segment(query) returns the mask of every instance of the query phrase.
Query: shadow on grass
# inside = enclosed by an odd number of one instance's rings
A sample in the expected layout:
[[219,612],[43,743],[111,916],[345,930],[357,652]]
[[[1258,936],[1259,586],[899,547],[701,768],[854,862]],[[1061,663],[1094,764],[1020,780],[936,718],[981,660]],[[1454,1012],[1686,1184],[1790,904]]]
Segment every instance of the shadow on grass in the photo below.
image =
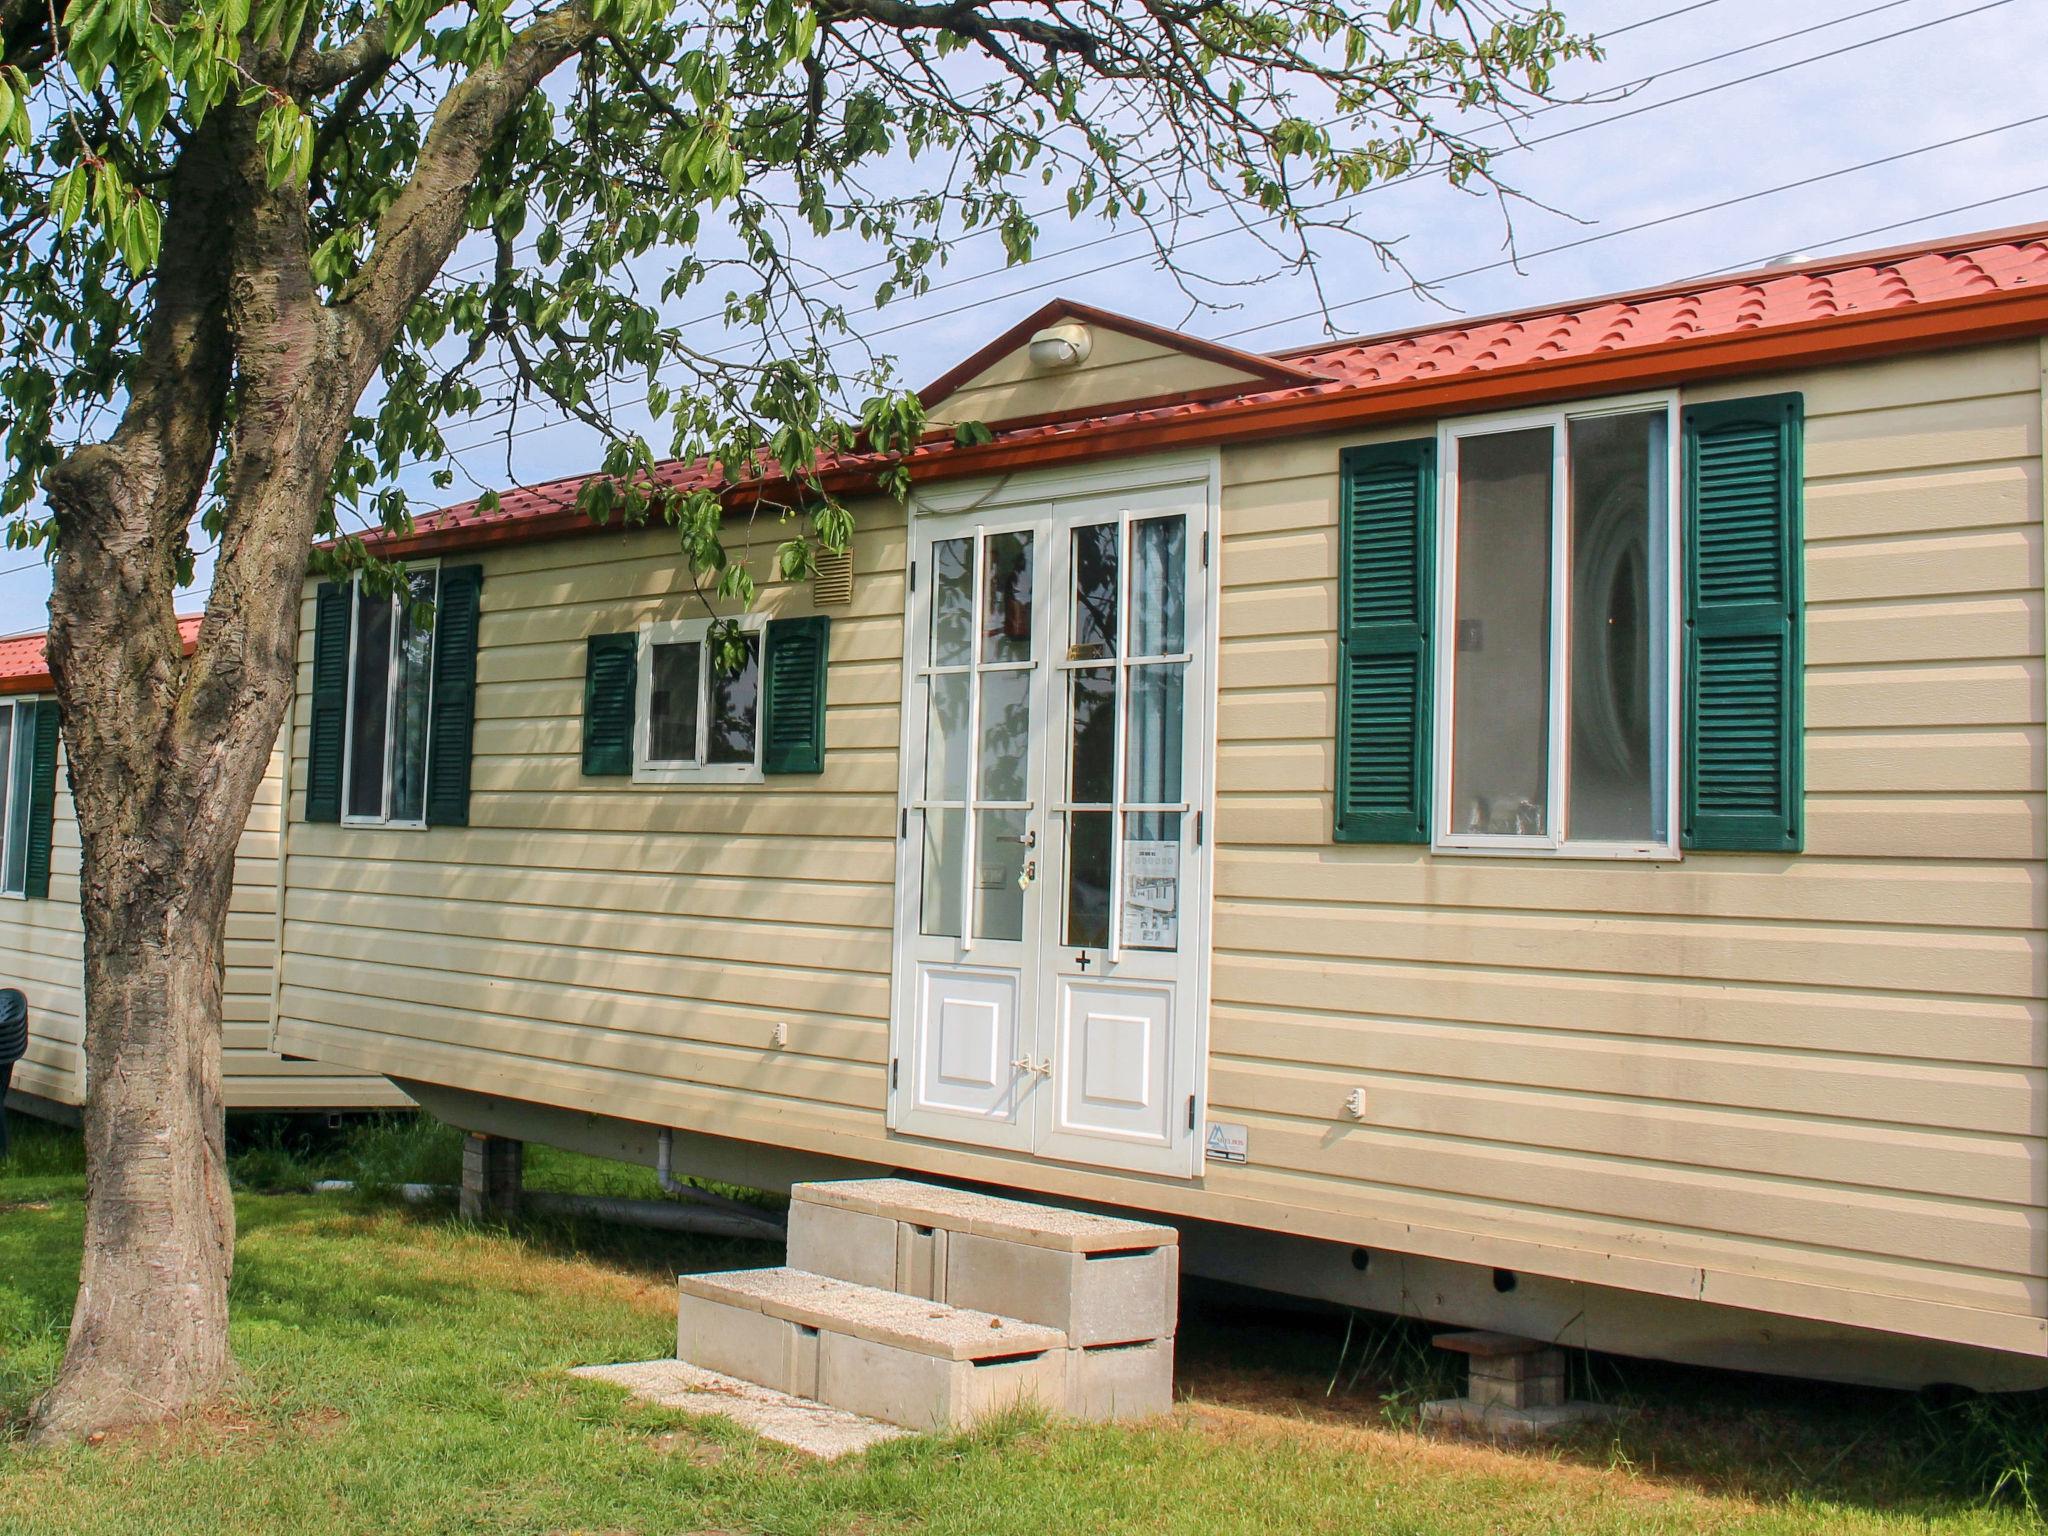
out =
[[[1618,1418],[1519,1454],[1634,1471],[1711,1494],[1773,1502],[1811,1500],[1930,1516],[1998,1505],[2039,1517],[2048,1482],[2048,1393],[1982,1395],[1953,1390],[1889,1391],[1572,1351],[1572,1396],[1617,1407]],[[1462,1392],[1459,1360],[1429,1344],[1441,1328],[1419,1321],[1296,1303],[1239,1287],[1195,1281],[1184,1290],[1176,1385],[1185,1398],[1336,1426],[1376,1421],[1392,1428],[1414,1428],[1422,1402]]]

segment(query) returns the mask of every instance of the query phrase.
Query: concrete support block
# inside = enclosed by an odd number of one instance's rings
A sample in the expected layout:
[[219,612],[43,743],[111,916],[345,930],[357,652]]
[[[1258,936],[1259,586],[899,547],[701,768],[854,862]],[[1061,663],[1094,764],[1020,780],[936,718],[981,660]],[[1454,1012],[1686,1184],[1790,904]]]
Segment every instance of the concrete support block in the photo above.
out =
[[926,1225],[900,1221],[896,1225],[896,1265],[893,1287],[900,1294],[952,1304],[948,1288],[948,1255],[950,1243],[959,1235]]
[[463,1220],[509,1222],[518,1216],[523,1180],[523,1142],[506,1138],[470,1134],[464,1139],[462,1177],[459,1195],[459,1213]]
[[898,1222],[890,1218],[806,1201],[792,1202],[789,1213],[787,1262],[790,1267],[880,1289],[894,1289],[898,1274]]
[[1174,1345],[1170,1337],[1145,1342],[1066,1351],[1066,1411],[1071,1417],[1091,1421],[1126,1421],[1165,1414],[1172,1410]]
[[688,1363],[792,1395],[816,1397],[818,1384],[817,1333],[793,1322],[684,1293],[678,1299],[678,1357]]
[[1062,1329],[1076,1348],[1172,1337],[1177,1325],[1178,1274],[1177,1249],[1169,1246],[1129,1252],[1078,1253],[991,1238],[963,1231],[948,1234],[944,1296],[947,1303]]
[[1066,1397],[1066,1350],[1049,1350],[1023,1356],[979,1361],[947,1359],[849,1335],[827,1332],[820,1336],[817,1399],[831,1406],[914,1429],[935,1430],[964,1428],[990,1415],[1027,1402],[1059,1413]]

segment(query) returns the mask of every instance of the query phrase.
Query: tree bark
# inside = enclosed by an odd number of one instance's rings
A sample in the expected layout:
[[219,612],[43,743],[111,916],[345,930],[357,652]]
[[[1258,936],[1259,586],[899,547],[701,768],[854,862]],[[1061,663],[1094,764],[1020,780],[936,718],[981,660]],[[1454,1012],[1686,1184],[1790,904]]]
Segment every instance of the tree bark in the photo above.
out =
[[[529,93],[595,32],[580,0],[523,30],[502,61],[476,69],[444,98],[411,179],[377,225],[374,257],[338,304],[324,304],[311,274],[306,188],[269,185],[251,110],[217,107],[178,158],[149,318],[121,424],[108,441],[79,449],[44,477],[59,536],[48,642],[81,841],[86,966],[87,1222],[81,1284],[60,1376],[36,1408],[31,1437],[46,1443],[176,1413],[217,1391],[233,1371],[226,1322],[235,1220],[225,1167],[220,1065],[221,957],[236,849],[292,690],[305,564],[356,404],[418,297],[463,235],[469,187]],[[224,517],[214,577],[194,654],[184,656],[173,606],[178,553],[220,452]]]
[[229,882],[217,881],[167,904],[151,890],[143,870],[116,870],[103,903],[86,904],[86,1008],[95,1023],[86,1051],[90,1094],[84,1115],[89,1185],[80,1289],[61,1374],[36,1412],[35,1439],[48,1442],[176,1413],[219,1389],[232,1373],[227,1324],[234,1213],[225,1164],[220,1052],[221,940]]

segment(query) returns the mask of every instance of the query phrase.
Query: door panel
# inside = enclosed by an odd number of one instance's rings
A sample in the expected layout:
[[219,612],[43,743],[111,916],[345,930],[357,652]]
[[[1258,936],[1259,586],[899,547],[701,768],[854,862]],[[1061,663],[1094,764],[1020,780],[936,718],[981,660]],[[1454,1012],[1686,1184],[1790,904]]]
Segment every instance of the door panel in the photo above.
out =
[[1020,507],[1003,516],[920,519],[911,555],[929,579],[913,585],[905,700],[903,852],[899,864],[896,1074],[890,1100],[891,1125],[913,1134],[1022,1149],[1069,1162],[1187,1176],[1201,1169],[1199,1141],[1188,1124],[1199,1095],[1207,869],[1198,829],[1207,791],[1211,585],[1204,567],[1211,490],[1195,483]]
[[1068,1137],[1103,1137],[1165,1149],[1173,1139],[1169,1094],[1172,1081],[1174,1026],[1173,990],[1170,985],[1087,981],[1065,978],[1060,983],[1060,1031],[1055,1050],[1055,1120],[1041,1148],[1051,1155],[1074,1155],[1085,1144],[1065,1142]]
[[985,1123],[1013,1123],[1017,1120],[1019,1074],[1012,1064],[1020,1057],[1019,977],[1015,974],[932,966],[923,971],[920,1013],[926,1022],[912,1089],[917,1110],[968,1117]]

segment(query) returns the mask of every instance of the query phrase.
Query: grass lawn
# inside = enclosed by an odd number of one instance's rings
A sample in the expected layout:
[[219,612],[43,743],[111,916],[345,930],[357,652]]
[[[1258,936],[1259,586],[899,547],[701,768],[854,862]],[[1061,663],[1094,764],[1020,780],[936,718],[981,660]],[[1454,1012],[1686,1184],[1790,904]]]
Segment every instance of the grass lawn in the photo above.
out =
[[[1433,1365],[1399,1325],[1357,1325],[1336,1392],[1327,1392],[1347,1333],[1344,1317],[1265,1310],[1197,1291],[1182,1329],[1182,1405],[1171,1419],[1143,1427],[1078,1428],[1017,1419],[963,1438],[900,1441],[848,1462],[818,1466],[722,1424],[635,1405],[614,1389],[565,1377],[568,1366],[672,1353],[674,1271],[776,1261],[773,1250],[592,1227],[465,1228],[446,1214],[359,1197],[243,1192],[235,1290],[235,1346],[246,1377],[226,1402],[183,1423],[58,1452],[31,1453],[18,1443],[20,1415],[56,1369],[76,1275],[84,1185],[72,1137],[31,1129],[0,1169],[0,1533],[569,1533],[1179,1533],[2008,1532],[2040,1529],[2010,1489],[1987,1501],[2007,1446],[2040,1447],[2048,1422],[2037,1403],[1937,1408],[1916,1398],[1596,1363],[1594,1385],[1633,1405],[1624,1421],[1564,1447],[1510,1452],[1423,1436],[1408,1425]],[[432,1174],[451,1144],[433,1131],[380,1131],[324,1153],[260,1138],[237,1157],[242,1181],[276,1185],[316,1172],[390,1178]],[[537,1153],[533,1182],[641,1194],[641,1174]]]

